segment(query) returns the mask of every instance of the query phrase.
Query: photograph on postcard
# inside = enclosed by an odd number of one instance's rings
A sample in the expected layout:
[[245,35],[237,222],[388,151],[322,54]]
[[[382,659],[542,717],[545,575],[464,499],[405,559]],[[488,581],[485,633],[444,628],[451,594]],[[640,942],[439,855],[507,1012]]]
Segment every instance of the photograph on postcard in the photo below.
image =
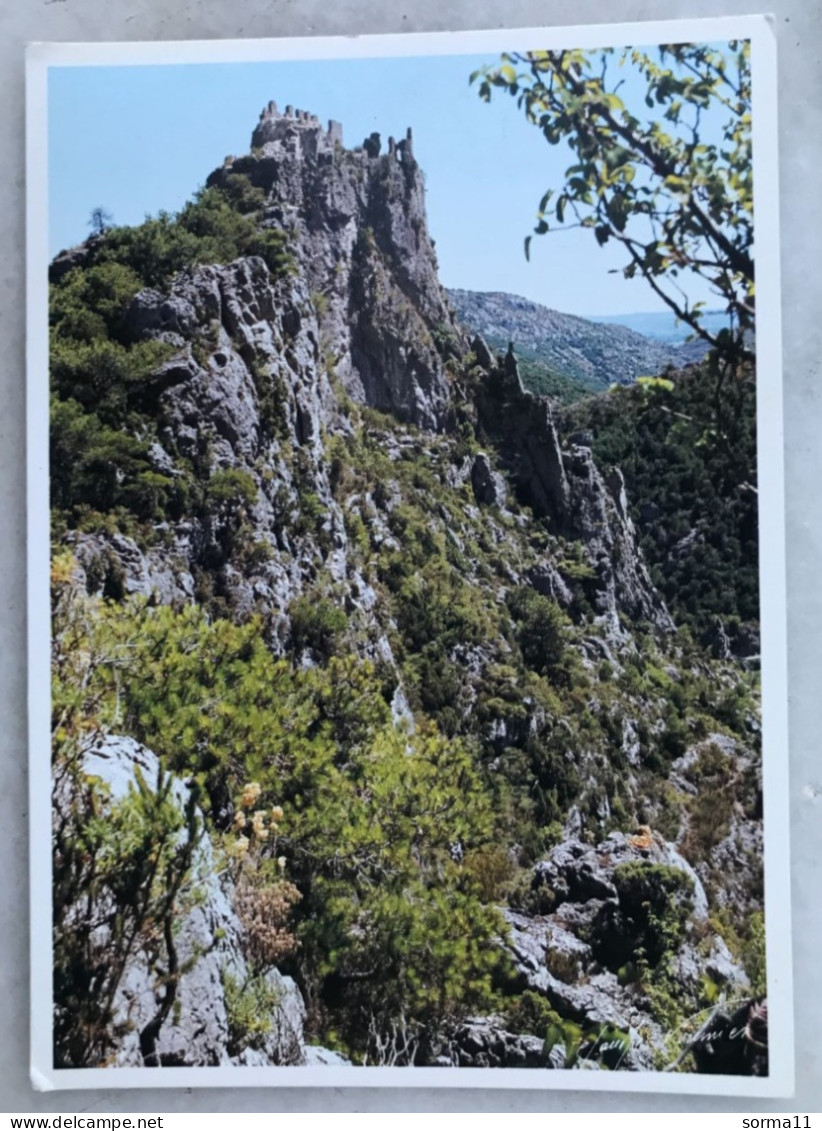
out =
[[[47,70],[48,374],[30,374],[49,408],[51,765],[50,968],[34,972],[51,990],[51,1069],[313,1068],[315,1073],[366,1068],[545,1070],[604,1088],[620,1074],[768,1078],[769,1061],[762,769],[757,352],[771,330],[755,316],[752,74],[750,37],[669,41],[657,38],[590,47],[501,31],[487,48],[403,52],[231,61],[50,62]],[[779,389],[779,365],[758,378]]]

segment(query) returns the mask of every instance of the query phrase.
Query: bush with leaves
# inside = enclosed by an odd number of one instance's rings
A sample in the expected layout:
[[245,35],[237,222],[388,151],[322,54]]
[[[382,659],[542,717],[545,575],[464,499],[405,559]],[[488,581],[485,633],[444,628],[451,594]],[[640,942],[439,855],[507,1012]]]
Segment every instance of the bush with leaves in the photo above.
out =
[[713,363],[672,375],[670,388],[649,393],[641,388],[619,388],[606,395],[581,401],[562,413],[563,432],[592,431],[594,456],[601,465],[619,466],[624,475],[627,495],[653,579],[678,623],[689,625],[701,638],[714,634],[717,617],[730,629],[735,622],[757,627],[759,617],[756,428],[756,390],[752,380],[725,374],[721,366]]
[[338,643],[348,624],[348,618],[344,610],[331,599],[313,594],[297,597],[290,605],[288,610],[291,621],[291,634],[293,651],[298,655],[307,648],[321,658],[328,659],[336,651]]
[[[549,187],[540,202],[537,235],[568,225],[590,228],[600,246],[612,241],[626,250],[625,277],[641,276],[678,317],[714,346],[737,360],[748,352],[744,334],[754,327],[753,214],[750,43],[743,39],[719,45],[695,44],[662,45],[658,49],[548,50],[504,55],[500,66],[484,68],[471,76],[484,100],[490,100],[494,87],[509,93],[550,145],[567,144],[573,156],[559,191]],[[696,276],[707,283],[732,320],[733,330],[714,335],[700,319],[705,304],[688,302],[687,283]],[[644,88],[644,105],[617,93],[626,74]]]
[[658,966],[666,956],[672,955],[682,942],[687,922],[693,909],[693,879],[681,870],[671,866],[640,861],[627,861],[614,868],[613,879],[620,902],[614,931],[607,931],[600,943],[601,951],[609,965],[620,966],[623,961],[645,962],[651,968]]
[[151,1063],[157,1034],[174,1007],[178,980],[184,971],[175,943],[178,918],[194,901],[192,866],[204,829],[197,813],[198,789],[191,788],[184,808],[174,794],[172,778],[159,767],[156,781],[148,782],[138,768],[125,796],[113,797],[107,785],[84,771],[84,758],[100,738],[109,714],[106,694],[95,676],[117,657],[117,643],[96,636],[96,605],[75,590],[76,561],[67,552],[55,559],[52,568],[53,677],[52,702],[53,939],[54,943],[54,1063],[65,1068],[102,1065],[115,1054],[124,1034],[116,1024],[118,992],[130,962],[137,958],[148,968],[157,992],[157,1011],[138,1034],[145,1063]]
[[516,622],[516,634],[526,666],[540,674],[549,676],[560,681],[569,677],[566,665],[567,651],[567,633],[570,623],[558,604],[527,586],[523,586],[511,591],[507,603]]
[[82,743],[75,738],[58,738],[55,744],[53,817],[54,827],[53,907],[54,911],[54,1063],[61,1067],[101,1066],[115,1053],[128,1025],[118,1007],[118,993],[130,963],[136,959],[149,968],[159,1003],[155,1014],[138,1034],[145,1063],[152,1064],[157,1034],[173,1009],[179,977],[184,972],[174,939],[179,914],[192,895],[190,886],[192,859],[203,828],[195,813],[196,793],[191,793],[184,814],[173,794],[171,778],[161,771],[156,782],[148,783],[138,771],[126,797],[115,801],[104,784],[82,772]]
[[293,262],[287,250],[287,235],[280,230],[261,228],[263,200],[250,184],[242,186],[238,179],[225,188],[211,186],[200,190],[176,216],[163,211],[135,227],[111,227],[93,249],[92,258],[95,263],[115,262],[126,266],[140,278],[144,286],[164,288],[176,272],[203,263],[226,263],[245,255],[259,255],[265,259],[270,271],[279,276],[290,272]]
[[[53,506],[65,526],[99,527],[105,515],[131,513],[147,538],[150,524],[178,515],[193,493],[191,469],[180,463],[174,476],[159,473],[149,458],[150,445],[158,430],[156,371],[175,351],[166,341],[132,341],[127,324],[130,301],[145,286],[165,289],[177,272],[201,263],[226,263],[240,256],[262,256],[275,279],[293,268],[284,232],[262,226],[263,195],[241,174],[233,174],[223,187],[204,188],[174,217],[166,212],[135,227],[106,227],[87,246],[85,262],[60,276],[50,290],[51,466]],[[248,506],[248,491],[230,471],[217,474],[210,490],[241,488]]]

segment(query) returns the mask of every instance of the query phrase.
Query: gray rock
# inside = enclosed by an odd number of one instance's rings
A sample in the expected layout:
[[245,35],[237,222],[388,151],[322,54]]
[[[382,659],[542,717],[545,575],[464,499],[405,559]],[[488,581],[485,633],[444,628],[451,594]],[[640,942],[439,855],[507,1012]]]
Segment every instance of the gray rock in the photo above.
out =
[[505,1029],[503,1018],[494,1015],[486,1017],[474,1017],[468,1019],[454,1031],[450,1039],[449,1055],[443,1057],[446,1063],[461,1067],[553,1067],[549,1062],[544,1039],[530,1034],[514,1034]]
[[529,583],[538,593],[551,599],[566,607],[570,606],[573,600],[573,594],[557,568],[550,561],[543,561],[527,570],[526,577]]
[[471,482],[475,498],[478,503],[485,505],[504,506],[506,499],[506,487],[504,479],[499,473],[493,470],[489,459],[486,453],[481,452],[476,455],[471,467]]
[[477,392],[477,412],[482,427],[495,442],[510,469],[520,492],[537,513],[548,518],[553,532],[569,541],[583,542],[590,577],[587,585],[608,634],[614,640],[624,639],[619,613],[636,622],[646,622],[666,632],[673,631],[673,622],[661,597],[652,584],[627,507],[624,482],[618,469],[603,476],[588,446],[572,445],[565,449],[561,446],[549,400],[534,396],[521,387],[514,355],[510,353],[491,370],[488,381]]
[[319,1046],[310,1045],[305,1047],[304,1052],[304,1063],[308,1066],[343,1066],[351,1063],[346,1057],[335,1051]]
[[[195,850],[190,878],[180,897],[180,914],[175,928],[175,945],[182,974],[177,982],[175,1006],[146,1047],[145,1034],[152,1029],[163,994],[162,972],[154,968],[146,954],[138,951],[130,956],[114,1000],[113,1032],[123,1033],[117,1044],[116,1065],[140,1066],[146,1063],[168,1065],[217,1065],[229,1062],[230,1022],[225,999],[225,978],[227,974],[242,983],[250,975],[243,954],[243,930],[219,876],[210,840],[203,834]],[[263,976],[277,1003],[259,1048],[242,1052],[235,1063],[298,1064],[306,1062],[303,1047],[304,1002],[293,980],[271,967]],[[151,789],[159,780],[160,768],[157,756],[131,738],[112,735],[98,739],[84,757],[84,772],[107,784],[112,802],[124,799],[135,784],[138,771]],[[171,777],[171,795],[182,812],[189,800],[189,789],[181,780]]]
[[488,369],[492,368],[494,361],[493,357],[485,341],[482,336],[478,334],[474,338],[471,346],[472,350],[476,356],[478,364],[484,368]]
[[169,549],[150,548],[142,550],[133,539],[121,534],[106,535],[71,532],[66,536],[66,544],[71,548],[82,571],[83,583],[89,594],[117,598],[130,595],[148,597],[163,603],[191,603],[194,595],[194,581],[189,568],[191,559],[191,530],[181,529],[176,533],[173,546]]
[[720,939],[715,939],[708,957],[697,947],[695,930],[702,934],[708,905],[699,876],[670,843],[643,827],[633,835],[615,832],[596,846],[571,838],[558,845],[532,869],[531,891],[524,895],[522,909],[504,911],[509,930],[507,945],[519,980],[518,987],[541,995],[558,1015],[593,1034],[620,1032],[621,1049],[594,1049],[587,1059],[596,1064],[607,1063],[607,1056],[617,1056],[623,1069],[652,1069],[664,1049],[665,1034],[649,1014],[647,1003],[634,983],[622,981],[615,967],[630,958],[631,942],[619,934],[624,928],[620,890],[614,876],[615,869],[628,862],[663,865],[679,870],[692,882],[692,896],[681,895],[689,917],[686,931],[670,967],[683,993],[691,995],[696,1010],[704,973],[727,987],[744,987],[744,976]]
[[574,433],[569,437],[569,443],[573,445],[591,448],[593,444],[594,438],[593,432],[587,430]]
[[207,183],[220,185],[231,172],[243,172],[272,196],[268,223],[292,231],[309,293],[323,294],[322,324],[326,348],[350,396],[426,428],[441,430],[449,417],[449,390],[442,359],[432,337],[444,333],[464,350],[468,340],[458,326],[437,277],[436,259],[426,223],[423,179],[408,136],[381,154],[376,136],[369,138],[362,150],[344,151],[339,130],[326,130],[312,114],[296,118],[276,113],[262,119],[253,134],[254,155],[230,161],[212,174]]

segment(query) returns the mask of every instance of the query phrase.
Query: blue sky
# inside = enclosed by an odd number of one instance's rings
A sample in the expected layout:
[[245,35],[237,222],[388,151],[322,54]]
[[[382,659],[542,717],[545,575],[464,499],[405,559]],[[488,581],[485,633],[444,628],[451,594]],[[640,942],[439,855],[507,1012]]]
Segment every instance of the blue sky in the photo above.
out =
[[[426,175],[429,228],[436,242],[442,282],[447,286],[518,293],[555,309],[580,314],[616,314],[664,308],[641,279],[630,281],[609,271],[623,263],[617,248],[598,248],[589,231],[558,232],[533,240],[530,263],[525,260],[522,240],[532,229],[538,201],[548,186],[559,187],[571,156],[565,147],[550,147],[505,94],[496,94],[490,104],[483,103],[467,79],[476,67],[497,62],[499,56],[441,56],[248,63],[57,67],[49,71],[49,139],[50,247],[53,254],[86,238],[91,209],[102,204],[119,224],[133,224],[162,209],[176,211],[227,154],[246,154],[260,110],[271,99],[343,122],[344,144],[354,148],[372,131],[401,138],[412,125],[417,158]],[[709,298],[706,292],[694,289],[692,299]]]

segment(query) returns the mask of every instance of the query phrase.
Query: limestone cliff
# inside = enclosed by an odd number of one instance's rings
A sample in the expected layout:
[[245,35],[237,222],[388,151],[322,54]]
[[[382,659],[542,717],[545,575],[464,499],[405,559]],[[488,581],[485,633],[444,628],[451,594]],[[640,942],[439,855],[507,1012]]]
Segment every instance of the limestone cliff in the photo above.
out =
[[[330,491],[326,438],[351,430],[339,400],[345,396],[429,432],[441,433],[467,412],[493,442],[521,500],[534,505],[559,536],[582,543],[593,574],[589,585],[596,609],[616,627],[619,613],[669,629],[671,622],[648,577],[627,512],[618,470],[606,481],[584,448],[561,450],[549,401],[524,392],[512,358],[500,363],[479,346],[473,403],[465,405],[455,373],[470,350],[439,283],[434,249],[426,227],[423,176],[414,157],[410,135],[383,152],[376,134],[354,150],[345,149],[337,122],[324,129],[313,115],[268,105],[252,137],[252,155],[228,159],[208,180],[215,187],[240,174],[266,193],[262,226],[287,232],[295,266],[286,279],[273,279],[260,257],[182,271],[165,292],[141,290],[127,314],[131,339],[163,341],[178,351],[150,379],[160,432],[152,455],[159,473],[182,457],[206,473],[239,468],[253,478],[257,498],[248,515],[260,564],[226,562],[226,518],[212,512],[171,529],[174,552],[139,556],[121,542],[105,549],[129,591],[156,592],[161,600],[193,598],[192,569],[209,562],[222,570],[220,584],[238,611],[250,611],[259,602],[284,609],[320,566],[351,592],[367,589],[347,559],[343,517]],[[315,531],[298,533],[299,494],[315,496],[324,514]],[[81,562],[100,552],[100,541],[79,540]]]
[[427,228],[423,174],[413,155],[411,131],[399,143],[390,138],[384,153],[379,135],[370,135],[357,150],[344,149],[340,124],[331,122],[326,131],[315,116],[287,107],[283,115],[270,102],[252,136],[252,155],[228,161],[208,179],[217,186],[233,173],[243,174],[268,194],[264,223],[290,231],[308,288],[320,309],[326,355],[352,396],[424,428],[442,429],[448,421],[448,385],[442,361],[435,347],[434,333],[458,330],[438,278],[435,253]]

